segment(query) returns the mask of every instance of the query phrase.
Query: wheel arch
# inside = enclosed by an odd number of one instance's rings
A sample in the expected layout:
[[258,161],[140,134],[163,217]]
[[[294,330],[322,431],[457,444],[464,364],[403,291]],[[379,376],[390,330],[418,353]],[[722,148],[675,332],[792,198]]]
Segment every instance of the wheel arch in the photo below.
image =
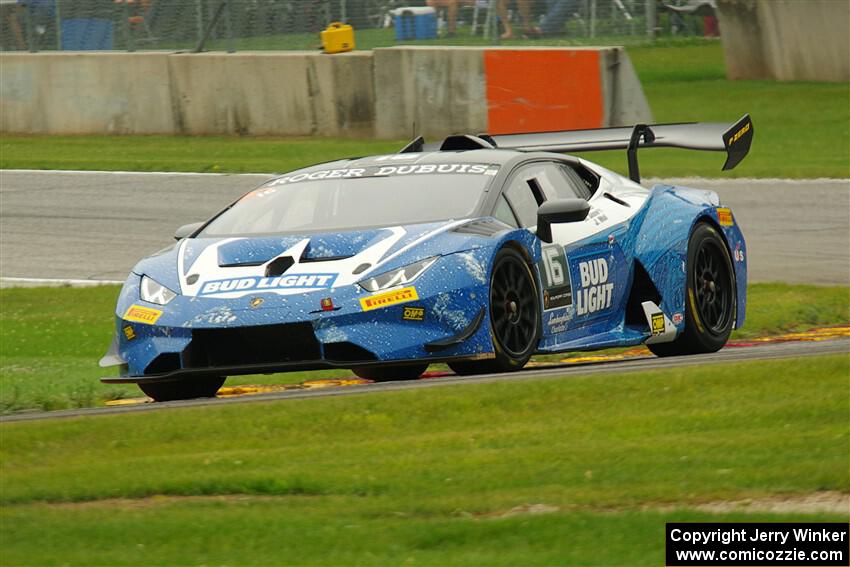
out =
[[[690,238],[699,223],[706,222],[721,234],[733,264],[737,296],[735,329],[743,324],[745,312],[747,276],[743,235],[732,217],[732,225],[723,226],[718,216],[718,208],[723,209],[716,194],[709,191],[664,185],[657,185],[652,189],[634,234],[633,259],[641,264],[661,296],[661,308],[666,313],[674,315],[684,313],[687,252]],[[735,247],[739,247],[742,261],[735,261]],[[634,271],[629,285],[634,285]],[[683,323],[676,325],[682,331]]]
[[[536,299],[541,314],[543,310],[542,282],[538,267],[541,257],[541,247],[540,240],[528,230],[518,229],[508,233],[494,246],[488,274],[492,274],[492,269],[496,255],[502,248],[509,247],[520,253],[527,263],[533,277],[536,293]],[[543,320],[542,315],[539,322],[538,342],[543,339]]]

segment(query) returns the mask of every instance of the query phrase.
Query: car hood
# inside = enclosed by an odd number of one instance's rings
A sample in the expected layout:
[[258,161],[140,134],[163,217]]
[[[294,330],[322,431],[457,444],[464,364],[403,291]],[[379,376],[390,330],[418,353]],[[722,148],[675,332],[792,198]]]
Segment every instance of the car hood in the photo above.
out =
[[[464,219],[449,221],[348,231],[339,233],[309,233],[294,235],[216,238],[189,238],[140,262],[132,271],[139,275],[147,275],[169,288],[189,297],[235,298],[258,293],[272,293],[288,295],[350,285],[379,274],[429,257],[464,251],[486,245],[493,235],[510,227],[492,219]],[[489,229],[468,230],[463,227],[488,224]]]

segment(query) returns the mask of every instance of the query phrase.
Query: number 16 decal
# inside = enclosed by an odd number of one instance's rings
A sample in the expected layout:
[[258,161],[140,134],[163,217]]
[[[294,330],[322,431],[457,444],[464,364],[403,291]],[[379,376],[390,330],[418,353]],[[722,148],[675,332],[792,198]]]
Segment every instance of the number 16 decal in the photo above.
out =
[[539,270],[543,277],[543,297],[544,309],[548,310],[567,306],[572,304],[572,296],[566,259],[562,246],[545,246],[542,250],[542,258],[540,263]]

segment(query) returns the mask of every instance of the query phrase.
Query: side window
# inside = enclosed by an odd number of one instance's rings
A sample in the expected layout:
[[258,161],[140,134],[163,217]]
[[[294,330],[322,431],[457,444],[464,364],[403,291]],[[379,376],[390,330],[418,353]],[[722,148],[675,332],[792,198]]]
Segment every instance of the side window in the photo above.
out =
[[523,227],[537,226],[537,207],[546,199],[531,167],[523,167],[512,178],[504,194]]
[[565,164],[558,164],[557,167],[576,196],[587,200],[593,195],[587,181],[584,180],[575,169]]
[[514,227],[519,227],[517,220],[503,194],[499,198],[494,211],[494,217],[503,222]]
[[548,200],[553,199],[578,198],[589,199],[591,194],[585,183],[572,168],[562,163],[546,162],[540,162],[534,172]]

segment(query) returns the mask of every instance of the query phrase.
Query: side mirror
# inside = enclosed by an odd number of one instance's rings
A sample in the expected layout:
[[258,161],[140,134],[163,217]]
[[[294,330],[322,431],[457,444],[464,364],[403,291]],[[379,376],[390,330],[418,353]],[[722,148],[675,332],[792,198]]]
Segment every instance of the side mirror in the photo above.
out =
[[538,209],[537,214],[537,235],[543,242],[552,243],[552,238],[551,225],[554,224],[583,221],[587,217],[590,210],[590,205],[585,199],[572,198],[570,199],[557,199],[544,202]]
[[178,241],[189,236],[198,230],[204,223],[198,222],[184,225],[180,227],[176,230],[174,235],[174,239]]

